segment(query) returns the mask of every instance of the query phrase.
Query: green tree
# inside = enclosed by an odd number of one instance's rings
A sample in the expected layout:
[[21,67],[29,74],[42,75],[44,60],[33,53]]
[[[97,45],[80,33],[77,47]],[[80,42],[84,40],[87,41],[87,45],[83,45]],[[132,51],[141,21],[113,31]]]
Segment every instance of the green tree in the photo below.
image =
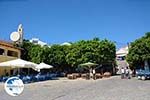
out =
[[95,38],[91,40],[81,40],[74,43],[71,43],[71,45],[53,45],[50,47],[46,46],[42,47],[39,45],[35,45],[31,43],[28,41],[24,41],[22,47],[24,50],[24,52],[22,54],[22,58],[26,60],[32,61],[36,63],[44,62],[48,64],[53,65],[56,70],[59,71],[75,71],[75,70],[78,66],[79,65],[83,63],[90,62],[100,64],[105,64],[107,63],[112,64],[115,60],[115,49],[116,51],[115,45],[114,43],[105,39],[106,40],[100,40],[99,38]]
[[55,65],[55,68],[59,71],[65,71],[66,70],[66,66],[67,68],[68,66],[66,62],[65,56],[66,56],[68,46],[63,45],[65,46],[57,45],[52,45],[49,51],[48,57],[49,63],[51,63],[54,67]]
[[32,43],[27,40],[24,40],[22,45],[21,46],[22,49],[21,58],[25,60],[30,61],[37,63],[44,62],[49,62],[45,60],[47,60],[47,56],[49,53],[48,54],[49,48],[50,47],[45,46],[41,47],[40,45],[36,45]]
[[44,48],[39,45],[36,45],[32,46],[32,47],[30,51],[29,50],[29,55],[31,59],[32,62],[36,63],[40,63],[44,61],[45,56],[44,52]]
[[66,59],[67,63],[71,65],[71,66],[76,68],[79,64],[85,63],[87,62],[91,62],[99,64],[109,64],[107,63],[112,64],[114,61],[115,63],[115,54],[116,50],[115,45],[113,42],[106,40],[100,40],[96,38],[95,40],[95,38],[92,40],[85,40],[87,41],[83,40],[79,41],[72,44],[68,53],[66,57]]
[[131,67],[135,68],[144,64],[144,61],[147,60],[149,61],[150,59],[150,32],[148,32],[145,34],[146,35],[138,39],[131,43],[129,50],[129,52],[127,56],[127,60]]
[[34,44],[30,42],[28,41],[30,40],[23,40],[23,44],[21,46],[22,49],[21,54],[21,58],[25,60],[31,61],[31,55],[30,57],[29,52],[32,48]]

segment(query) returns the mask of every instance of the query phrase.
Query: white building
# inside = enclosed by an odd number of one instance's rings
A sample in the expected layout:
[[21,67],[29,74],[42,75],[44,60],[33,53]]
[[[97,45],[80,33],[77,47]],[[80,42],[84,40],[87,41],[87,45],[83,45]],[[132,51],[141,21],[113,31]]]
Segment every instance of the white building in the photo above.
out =
[[127,56],[128,52],[128,46],[121,48],[120,49],[116,51],[116,55],[117,59],[121,58],[125,58]]
[[121,74],[121,68],[126,68],[128,65],[129,67],[129,65],[126,60],[126,57],[128,53],[128,46],[124,47],[123,47],[116,51],[116,58],[117,62],[118,70],[117,74]]
[[60,45],[65,45],[70,46],[72,44],[68,42],[65,42]]
[[38,39],[40,38],[33,38],[29,41],[35,44],[38,44],[42,46],[43,46],[48,44],[42,41]]

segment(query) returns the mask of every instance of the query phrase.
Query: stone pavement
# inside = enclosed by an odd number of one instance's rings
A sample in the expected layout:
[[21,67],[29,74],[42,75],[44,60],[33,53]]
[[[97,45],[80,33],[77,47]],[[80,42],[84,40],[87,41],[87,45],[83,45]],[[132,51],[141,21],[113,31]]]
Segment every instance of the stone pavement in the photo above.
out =
[[105,79],[93,80],[85,80],[81,79],[75,80],[69,80],[65,79],[57,80],[53,80],[42,82],[34,83],[30,84],[26,84],[25,87],[24,91],[20,96],[16,97],[12,97],[8,95],[5,91],[3,87],[3,84],[0,84],[0,100],[150,100],[150,80],[144,81],[138,80],[134,78],[135,79],[126,80],[128,79],[120,79],[120,76],[113,76],[113,77]]

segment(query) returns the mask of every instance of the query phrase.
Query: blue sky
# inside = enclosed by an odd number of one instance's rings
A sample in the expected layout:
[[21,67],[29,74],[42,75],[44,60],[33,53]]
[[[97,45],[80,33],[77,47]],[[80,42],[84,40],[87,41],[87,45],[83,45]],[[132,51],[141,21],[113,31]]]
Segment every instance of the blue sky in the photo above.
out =
[[0,0],[0,40],[9,40],[9,36],[11,32],[16,31],[19,24],[22,23],[24,28],[24,39],[31,39],[32,37],[36,37],[50,44],[67,42],[68,41],[74,42],[83,39],[88,40],[86,39],[91,39],[95,37],[102,39],[106,38],[113,41],[116,41],[118,47],[123,46],[128,42],[134,41],[136,39],[142,36],[147,32],[150,31],[150,1],[148,0]]

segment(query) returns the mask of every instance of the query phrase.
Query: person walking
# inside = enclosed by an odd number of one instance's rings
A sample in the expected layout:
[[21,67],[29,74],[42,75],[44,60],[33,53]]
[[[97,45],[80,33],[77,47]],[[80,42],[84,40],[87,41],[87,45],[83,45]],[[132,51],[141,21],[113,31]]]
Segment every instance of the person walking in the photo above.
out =
[[122,66],[121,71],[121,79],[124,79],[125,77],[125,70]]
[[128,67],[126,67],[125,74],[126,74],[126,78],[128,79],[132,78],[130,76],[130,71]]
[[92,69],[90,69],[90,73],[89,77],[90,79],[93,78],[93,74]]
[[96,77],[95,79],[95,73],[96,75],[95,69],[93,69],[93,78],[95,81]]

